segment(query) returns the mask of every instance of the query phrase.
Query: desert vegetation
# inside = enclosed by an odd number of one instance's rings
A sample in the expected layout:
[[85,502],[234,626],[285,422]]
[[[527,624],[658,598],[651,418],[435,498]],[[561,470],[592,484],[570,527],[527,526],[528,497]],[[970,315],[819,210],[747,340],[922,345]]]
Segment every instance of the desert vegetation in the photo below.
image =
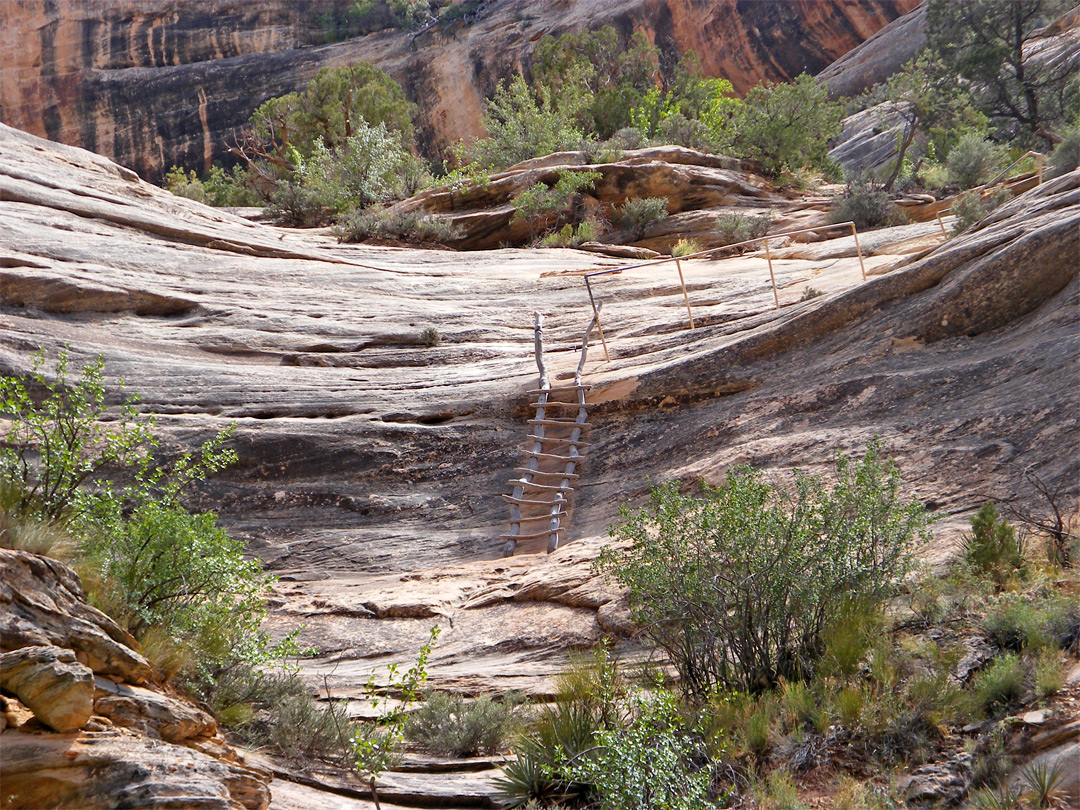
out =
[[[705,77],[692,50],[673,62],[639,32],[627,38],[608,27],[541,38],[526,71],[497,82],[483,115],[486,137],[459,142],[443,160],[430,163],[418,156],[410,106],[399,84],[369,64],[322,71],[304,91],[265,101],[237,136],[230,150],[237,163],[230,169],[215,167],[204,180],[175,167],[165,183],[176,193],[216,205],[263,204],[278,222],[301,227],[337,222],[339,239],[350,241],[374,238],[446,244],[458,238],[451,226],[442,227],[436,215],[379,216],[378,208],[427,186],[482,187],[492,175],[524,160],[560,152],[582,153],[594,164],[618,159],[624,151],[654,144],[675,144],[745,159],[777,183],[797,185],[841,178],[842,171],[828,158],[829,141],[839,134],[844,106],[827,98],[825,89],[807,74],[784,83],[758,85],[738,99],[727,79]],[[834,204],[833,221],[855,220],[859,228],[885,227],[902,221],[891,201],[898,192],[956,193],[986,183],[1028,148],[1056,149],[1052,172],[1075,162],[1072,130],[1080,113],[1080,85],[1065,65],[1041,63],[1023,46],[1070,4],[1061,0],[965,0],[928,3],[929,45],[896,74],[848,103],[849,110],[881,105],[898,117],[896,157],[875,176],[856,172]],[[639,240],[645,230],[640,223],[626,224],[626,211],[611,209],[584,217],[554,199],[567,200],[562,178],[541,191],[534,187],[517,195],[517,218],[528,223],[529,245],[566,247],[599,238],[621,224]],[[481,10],[479,4],[394,0],[363,0],[326,24],[351,36],[386,28],[416,29],[468,18]]]
[[[692,493],[675,481],[657,485],[644,509],[625,510],[596,566],[628,591],[638,631],[656,650],[650,666],[628,668],[601,645],[592,658],[578,658],[562,679],[558,702],[530,719],[513,745],[517,754],[499,784],[509,806],[633,808],[806,807],[797,784],[807,777],[854,807],[900,807],[907,800],[891,775],[952,756],[969,763],[970,799],[978,806],[1053,807],[1063,771],[1038,764],[1022,770],[1023,789],[1006,780],[1019,761],[1007,746],[1010,714],[1053,698],[1080,639],[1080,606],[1066,593],[1077,584],[1075,568],[1061,565],[1052,543],[1037,549],[1033,535],[1008,523],[992,502],[975,514],[959,556],[946,569],[932,573],[916,563],[932,517],[918,502],[902,497],[899,472],[875,441],[858,460],[839,454],[833,473],[823,478],[797,473],[786,483],[748,467],[729,470],[725,484]],[[956,734],[964,738],[962,752],[954,750]],[[1073,526],[1068,545],[1080,542]]]

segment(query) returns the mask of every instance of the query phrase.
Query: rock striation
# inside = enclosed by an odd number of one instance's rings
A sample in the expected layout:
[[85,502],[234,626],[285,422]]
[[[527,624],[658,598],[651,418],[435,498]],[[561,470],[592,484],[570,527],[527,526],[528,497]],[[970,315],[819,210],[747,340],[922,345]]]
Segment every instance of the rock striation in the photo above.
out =
[[391,73],[418,107],[422,151],[441,160],[444,148],[457,139],[479,134],[483,100],[501,77],[526,65],[537,40],[544,35],[611,24],[625,34],[643,30],[671,62],[686,50],[695,49],[707,74],[727,76],[741,92],[762,80],[784,80],[804,71],[816,72],[916,5],[920,0],[854,0],[844,3],[751,3],[729,0],[704,5],[688,0],[559,0],[486,2],[475,22],[438,25],[421,33],[387,31],[323,45],[334,36],[334,18],[344,19],[354,0],[321,0],[300,4],[278,0],[128,0],[92,4],[77,0],[9,0],[0,5],[0,116],[3,122],[35,134],[104,154],[156,181],[173,163],[203,171],[224,154],[223,141],[264,99],[303,88],[321,68],[368,61]]

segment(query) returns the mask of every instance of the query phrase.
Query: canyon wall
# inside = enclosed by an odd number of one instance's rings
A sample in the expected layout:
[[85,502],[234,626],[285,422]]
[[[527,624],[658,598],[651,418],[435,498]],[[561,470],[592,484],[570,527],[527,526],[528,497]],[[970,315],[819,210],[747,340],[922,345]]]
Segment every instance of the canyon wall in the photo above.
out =
[[542,35],[612,24],[622,32],[644,31],[670,61],[691,48],[699,54],[705,73],[728,77],[740,92],[762,80],[782,80],[806,71],[815,73],[917,5],[921,0],[794,0],[788,2],[665,0],[500,0],[483,4],[477,21],[438,25],[421,33],[386,31],[324,45],[354,0],[313,0],[302,4],[278,0],[6,0],[0,4],[0,120],[19,129],[106,155],[156,181],[173,162],[204,171],[224,153],[223,140],[265,99],[301,88],[321,69],[367,60],[390,72],[417,105],[420,147],[428,157],[438,157],[454,139],[480,134],[483,102],[499,78],[525,64]]

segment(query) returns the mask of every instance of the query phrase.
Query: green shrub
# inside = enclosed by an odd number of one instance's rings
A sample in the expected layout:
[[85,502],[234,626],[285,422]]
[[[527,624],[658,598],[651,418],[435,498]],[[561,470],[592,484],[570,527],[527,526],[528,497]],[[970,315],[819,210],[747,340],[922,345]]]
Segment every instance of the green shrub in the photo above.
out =
[[463,233],[461,228],[442,218],[419,211],[405,212],[391,211],[374,206],[367,209],[351,209],[337,219],[332,231],[340,242],[360,242],[370,239],[398,240],[413,243],[430,243],[445,244],[461,239]]
[[950,151],[946,159],[946,163],[951,179],[963,189],[972,188],[987,180],[1002,167],[1004,154],[1000,147],[976,133],[968,133]]
[[569,208],[579,194],[594,187],[595,183],[602,178],[602,173],[591,171],[573,171],[566,169],[557,169],[555,183],[538,182],[514,196],[511,201],[514,208],[514,221],[525,221],[529,228],[531,240],[535,240],[538,234],[553,222],[557,222],[569,215]]
[[578,149],[586,139],[585,134],[574,122],[581,105],[570,99],[560,99],[560,104],[554,104],[548,91],[542,88],[533,91],[519,74],[507,85],[499,82],[492,98],[488,100],[483,122],[488,138],[474,142],[471,148],[473,161],[485,169],[499,170],[522,161],[556,152]]
[[558,248],[571,248],[576,247],[583,243],[593,241],[598,237],[599,229],[592,221],[585,221],[575,226],[567,223],[560,229],[552,232],[543,237],[539,243],[541,247]]
[[405,740],[430,753],[452,757],[468,757],[495,753],[500,751],[515,720],[515,708],[522,702],[520,697],[510,694],[498,703],[485,695],[467,703],[459,693],[431,692],[425,698],[420,708],[409,715],[404,727]]
[[759,161],[767,174],[778,178],[784,170],[793,171],[805,166],[825,170],[831,168],[828,156],[828,140],[839,134],[843,108],[841,104],[829,101],[827,89],[805,72],[789,83],[757,85],[748,92],[736,125],[735,145],[740,155]]
[[[81,519],[92,505],[89,488],[110,472],[145,468],[150,450],[156,443],[152,433],[153,419],[139,415],[132,397],[109,419],[104,383],[104,358],[100,356],[82,368],[78,382],[68,383],[69,352],[65,349],[58,354],[52,378],[45,374],[45,351],[35,354],[28,382],[10,376],[0,376],[0,411],[11,420],[0,447],[0,483],[6,490],[7,508],[21,518],[35,517],[46,522],[68,522]],[[31,386],[41,393],[32,396]]]
[[665,197],[628,198],[616,211],[618,221],[621,226],[629,230],[638,238],[642,237],[647,227],[668,217],[667,207],[669,200]]
[[701,245],[695,239],[681,239],[676,242],[671,251],[671,255],[678,258],[695,254],[702,251]]
[[824,295],[824,292],[818,289],[808,285],[804,290],[799,300],[800,303],[812,300],[816,298]]
[[907,221],[903,213],[892,201],[887,191],[868,179],[860,177],[849,180],[843,193],[836,197],[830,207],[829,222],[834,223],[853,221],[857,229],[866,229],[899,225]]
[[746,215],[734,213],[725,214],[717,220],[716,229],[726,244],[733,244],[745,242],[765,236],[768,232],[772,224],[772,211],[767,211],[759,215]]
[[1080,125],[1075,125],[1066,131],[1062,137],[1062,141],[1056,145],[1050,158],[1047,178],[1054,178],[1075,170],[1080,167]]
[[1065,685],[1067,673],[1067,661],[1060,651],[1056,649],[1042,649],[1037,654],[1034,663],[1034,679],[1036,695],[1040,698],[1048,697],[1058,692]]
[[977,706],[986,712],[1004,712],[1022,697],[1024,690],[1024,671],[1023,664],[1019,656],[1013,653],[1009,653],[995,660],[976,676],[973,686],[973,694]]
[[1012,193],[1004,188],[1000,188],[985,197],[977,191],[972,191],[959,195],[953,203],[951,211],[956,217],[952,231],[953,235],[961,233],[980,221],[993,211],[1012,198]]
[[1028,595],[1005,594],[994,604],[990,606],[982,623],[983,631],[999,648],[1018,652],[1048,648],[1067,648],[1080,634],[1080,606],[1076,602],[1055,593],[1040,597]]
[[331,150],[320,141],[315,144],[310,159],[298,161],[297,174],[301,187],[320,200],[323,206],[331,212],[340,213],[350,208],[364,208],[374,203],[402,197],[416,188],[417,161],[403,146],[398,136],[392,133],[382,124],[371,126],[360,123],[343,143]]
[[433,348],[439,345],[441,341],[441,336],[437,329],[429,326],[424,328],[419,334],[418,341],[421,345],[429,348]]
[[593,785],[597,806],[602,810],[695,810],[707,805],[713,776],[711,766],[699,764],[703,752],[700,742],[682,729],[674,695],[659,689],[647,696],[639,694],[633,699],[631,709],[632,719],[626,727],[599,730],[596,734],[594,755],[575,762],[569,770],[574,780]]
[[1052,806],[1056,796],[1063,792],[1068,772],[1066,762],[1062,760],[1052,766],[1046,761],[1029,763],[1021,772],[1021,777],[1035,801],[1036,808],[1047,808]]
[[702,700],[715,688],[761,691],[782,679],[802,680],[819,667],[824,630],[848,598],[878,604],[911,567],[913,544],[925,531],[928,519],[918,502],[901,500],[899,475],[894,465],[880,457],[881,444],[875,441],[859,464],[842,455],[837,458],[835,484],[796,472],[791,491],[774,487],[750,467],[732,468],[724,485],[715,488],[703,484],[701,498],[683,496],[674,482],[653,488],[649,508],[622,511],[623,522],[611,528],[612,536],[627,545],[605,547],[597,564],[629,591],[633,615],[647,637],[665,652],[679,673],[684,690]]
[[962,551],[964,559],[978,573],[1000,580],[1023,568],[1024,564],[1023,548],[1017,539],[1014,527],[1000,517],[994,504],[988,502],[982,506],[977,514],[971,518],[971,531],[964,536]]

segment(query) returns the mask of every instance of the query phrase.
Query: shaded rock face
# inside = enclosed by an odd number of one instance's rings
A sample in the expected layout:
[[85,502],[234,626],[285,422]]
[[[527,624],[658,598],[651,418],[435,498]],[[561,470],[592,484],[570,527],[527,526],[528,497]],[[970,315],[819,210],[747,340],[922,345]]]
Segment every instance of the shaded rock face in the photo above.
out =
[[864,42],[848,52],[817,74],[818,80],[825,84],[833,98],[856,96],[878,83],[886,80],[914,57],[927,42],[925,6],[920,6],[885,26]]
[[224,154],[222,140],[265,99],[304,87],[320,69],[368,60],[392,74],[418,106],[421,147],[428,156],[441,158],[443,149],[458,138],[479,134],[483,101],[500,77],[527,64],[536,41],[543,35],[612,24],[625,34],[643,30],[671,62],[690,48],[700,55],[706,75],[725,75],[742,91],[762,80],[784,80],[804,71],[815,73],[893,20],[918,5],[919,0],[782,3],[729,0],[704,5],[686,0],[587,0],[507,1],[488,3],[478,23],[438,26],[422,33],[384,32],[325,46],[329,17],[343,16],[354,0],[321,0],[300,4],[276,0],[165,0],[86,3],[79,0],[11,0],[0,7],[0,108],[5,123],[48,138],[103,153],[157,181],[173,163],[203,170]]

